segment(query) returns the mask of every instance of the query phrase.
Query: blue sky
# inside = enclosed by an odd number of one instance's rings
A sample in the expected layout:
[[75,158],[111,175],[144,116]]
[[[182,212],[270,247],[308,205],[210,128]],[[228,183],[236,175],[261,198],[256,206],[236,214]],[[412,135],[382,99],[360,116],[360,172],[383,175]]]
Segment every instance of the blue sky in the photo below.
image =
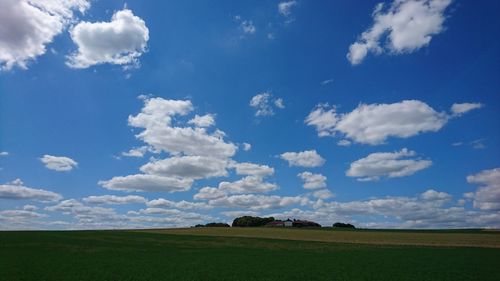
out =
[[154,1],[30,1],[7,0],[0,7],[0,59],[0,229],[48,228],[63,229],[134,227],[176,227],[216,221],[231,222],[234,217],[245,214],[314,220],[328,226],[337,221],[350,222],[362,227],[431,228],[475,227],[500,227],[500,97],[500,74],[499,3],[492,1],[408,0],[391,2],[313,1]]

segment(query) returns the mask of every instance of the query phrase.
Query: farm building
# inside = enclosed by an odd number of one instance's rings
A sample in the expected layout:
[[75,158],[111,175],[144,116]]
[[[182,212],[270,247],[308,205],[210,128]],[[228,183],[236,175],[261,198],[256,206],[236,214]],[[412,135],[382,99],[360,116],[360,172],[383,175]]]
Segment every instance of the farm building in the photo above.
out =
[[293,225],[293,221],[289,219],[288,219],[284,221],[280,220],[277,220],[270,222],[265,225],[268,227],[292,227]]

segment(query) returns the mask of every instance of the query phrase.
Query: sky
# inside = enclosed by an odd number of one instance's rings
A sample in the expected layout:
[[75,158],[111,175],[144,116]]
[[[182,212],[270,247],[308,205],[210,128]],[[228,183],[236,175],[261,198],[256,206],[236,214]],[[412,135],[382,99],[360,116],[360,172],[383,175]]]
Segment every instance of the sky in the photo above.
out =
[[5,0],[0,2],[0,229],[98,229],[190,226],[210,222],[231,222],[235,217],[246,215],[309,220],[328,226],[340,221],[368,228],[500,228],[500,18],[498,1],[429,0],[359,1],[231,1]]

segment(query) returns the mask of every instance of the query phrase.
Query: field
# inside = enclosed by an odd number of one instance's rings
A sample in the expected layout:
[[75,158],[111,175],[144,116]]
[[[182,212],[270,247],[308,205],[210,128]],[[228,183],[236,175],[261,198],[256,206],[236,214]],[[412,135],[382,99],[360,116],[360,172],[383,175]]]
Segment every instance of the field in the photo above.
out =
[[248,228],[214,229],[193,229],[132,231],[60,231],[0,232],[0,280],[124,280],[316,280],[500,280],[500,233],[479,231],[443,231],[415,232],[393,231],[355,231],[276,229]]

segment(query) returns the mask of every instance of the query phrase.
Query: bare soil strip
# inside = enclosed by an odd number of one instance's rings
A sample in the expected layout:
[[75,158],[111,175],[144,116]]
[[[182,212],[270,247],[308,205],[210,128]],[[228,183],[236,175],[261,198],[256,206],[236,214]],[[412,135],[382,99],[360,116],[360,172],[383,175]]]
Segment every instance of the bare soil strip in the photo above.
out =
[[292,240],[326,242],[368,244],[379,245],[398,245],[421,246],[446,247],[470,247],[493,248],[500,248],[500,234],[492,232],[464,233],[415,232],[369,231],[347,231],[325,230],[303,229],[267,228],[240,228],[232,227],[230,228],[191,228],[161,229],[139,230],[142,232],[163,233],[167,234],[186,235],[216,236],[231,237],[262,238]]

